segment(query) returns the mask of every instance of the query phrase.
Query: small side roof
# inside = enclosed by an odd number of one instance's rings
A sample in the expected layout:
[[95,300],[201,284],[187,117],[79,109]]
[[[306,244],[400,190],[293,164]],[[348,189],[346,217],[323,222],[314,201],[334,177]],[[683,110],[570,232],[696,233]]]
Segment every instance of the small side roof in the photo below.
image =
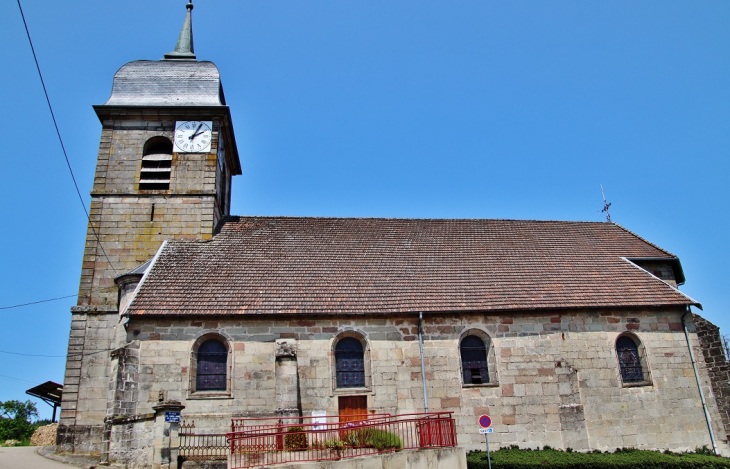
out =
[[63,391],[63,385],[50,381],[44,383],[27,390],[26,393],[29,395],[40,398],[51,405],[56,404],[61,404],[61,402]]

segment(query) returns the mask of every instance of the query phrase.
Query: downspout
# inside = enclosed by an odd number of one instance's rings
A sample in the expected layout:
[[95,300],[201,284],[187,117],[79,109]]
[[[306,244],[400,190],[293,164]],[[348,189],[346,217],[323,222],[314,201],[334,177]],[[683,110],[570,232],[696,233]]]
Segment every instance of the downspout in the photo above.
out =
[[712,430],[711,420],[706,403],[695,359],[693,353],[685,320],[686,315],[691,312],[690,306],[688,304],[687,309],[681,318],[681,320],[691,360],[699,391],[707,425],[709,431],[714,453],[719,456],[720,454],[719,450],[717,446],[713,429]]
[[419,346],[420,352],[421,366],[424,400],[424,404],[425,412],[429,413],[428,399],[427,394],[427,387],[425,369],[424,355],[423,350],[423,344],[422,327],[423,313],[419,311],[418,328]]

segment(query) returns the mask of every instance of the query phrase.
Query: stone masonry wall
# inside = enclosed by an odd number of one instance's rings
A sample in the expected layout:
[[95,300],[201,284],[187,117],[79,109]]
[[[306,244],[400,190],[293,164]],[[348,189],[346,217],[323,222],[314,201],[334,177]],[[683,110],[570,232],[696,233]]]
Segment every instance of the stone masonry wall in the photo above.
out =
[[[152,257],[165,239],[210,239],[221,216],[220,207],[216,202],[217,147],[219,126],[215,123],[211,154],[196,154],[173,153],[170,190],[139,190],[138,185],[144,143],[152,137],[161,136],[173,139],[174,121],[151,121],[121,120],[105,122],[100,145],[90,211],[90,225],[88,230],[79,293],[79,305],[116,305],[117,291],[113,281],[115,277],[136,267]],[[97,234],[102,245],[100,249],[97,240]]]
[[[718,327],[695,314],[694,319],[697,329],[697,336],[702,348],[702,356],[708,372],[715,401],[719,409],[719,414],[726,434],[730,434],[730,363],[726,357],[724,348]],[[727,437],[725,441],[727,444]]]
[[[214,121],[212,149],[208,154],[173,154],[170,190],[139,190],[138,186],[144,143],[152,137],[164,136],[172,140],[176,117],[151,111],[142,115],[120,115],[117,119],[104,121],[99,148],[79,290],[79,300],[72,321],[59,434],[59,450],[89,453],[101,453],[109,397],[109,386],[115,387],[119,381],[115,379],[118,369],[110,361],[110,352],[125,344],[114,340],[116,327],[120,327],[117,308],[118,290],[113,278],[133,269],[153,257],[165,239],[210,239],[221,216],[222,205],[216,199],[218,179],[222,181],[216,155],[220,127],[215,117],[203,117]],[[108,408],[112,415],[129,415],[127,407],[118,409]],[[112,389],[112,395],[126,395],[132,392]],[[123,406],[133,406],[133,400],[127,399]],[[110,437],[107,426],[106,441]]]
[[[430,411],[454,411],[460,445],[470,449],[482,448],[484,438],[477,434],[476,418],[483,413],[493,418],[495,432],[489,440],[496,447],[515,444],[525,447],[549,446],[585,450],[627,447],[685,450],[711,444],[680,320],[683,309],[659,311],[582,311],[516,314],[512,317],[478,314],[424,317],[424,351]],[[296,341],[301,406],[304,416],[318,410],[337,415],[339,395],[365,395],[370,412],[408,413],[424,411],[416,315],[357,317],[218,319],[205,320],[132,318],[128,328],[128,341],[140,343],[138,413],[146,412],[157,402],[160,390],[168,400],[179,400],[185,407],[183,419],[196,421],[196,428],[213,432],[227,428],[232,416],[274,416],[277,392],[276,369],[276,340],[285,339]],[[228,392],[211,396],[193,391],[190,376],[194,340],[207,333],[218,333],[232,348],[228,365],[230,385]],[[333,344],[337,335],[354,331],[366,337],[369,381],[368,389],[335,389]],[[489,335],[496,359],[496,370],[491,370],[492,382],[480,385],[462,385],[458,344],[461,338],[472,331]],[[617,336],[628,331],[640,340],[650,381],[641,385],[622,385],[615,347]],[[699,367],[708,396],[710,388],[705,366]],[[717,417],[719,409],[710,398],[710,412]],[[714,429],[724,442],[726,437],[721,424]],[[700,350],[693,330],[693,347]]]
[[65,375],[57,443],[61,451],[99,454],[102,450],[104,420],[107,414],[107,403],[109,376],[109,352],[114,341],[115,327],[119,320],[115,307],[99,308],[73,307],[71,327]]

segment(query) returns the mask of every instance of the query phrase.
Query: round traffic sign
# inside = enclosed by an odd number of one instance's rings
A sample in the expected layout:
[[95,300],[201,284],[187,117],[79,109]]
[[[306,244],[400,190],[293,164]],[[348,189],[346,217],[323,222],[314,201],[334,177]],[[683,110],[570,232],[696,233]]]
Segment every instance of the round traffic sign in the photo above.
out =
[[490,427],[492,422],[490,417],[487,415],[481,415],[479,418],[479,423],[482,428],[488,428]]

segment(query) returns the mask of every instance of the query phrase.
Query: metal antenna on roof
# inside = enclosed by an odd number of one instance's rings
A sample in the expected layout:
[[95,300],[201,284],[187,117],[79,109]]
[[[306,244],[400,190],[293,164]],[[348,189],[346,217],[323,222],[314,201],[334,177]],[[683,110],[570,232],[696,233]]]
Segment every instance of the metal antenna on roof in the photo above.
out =
[[611,205],[611,203],[607,203],[602,185],[602,184],[600,185],[603,198],[604,206],[601,212],[605,212],[606,216],[607,222],[611,223],[611,218],[609,212],[609,208]]

